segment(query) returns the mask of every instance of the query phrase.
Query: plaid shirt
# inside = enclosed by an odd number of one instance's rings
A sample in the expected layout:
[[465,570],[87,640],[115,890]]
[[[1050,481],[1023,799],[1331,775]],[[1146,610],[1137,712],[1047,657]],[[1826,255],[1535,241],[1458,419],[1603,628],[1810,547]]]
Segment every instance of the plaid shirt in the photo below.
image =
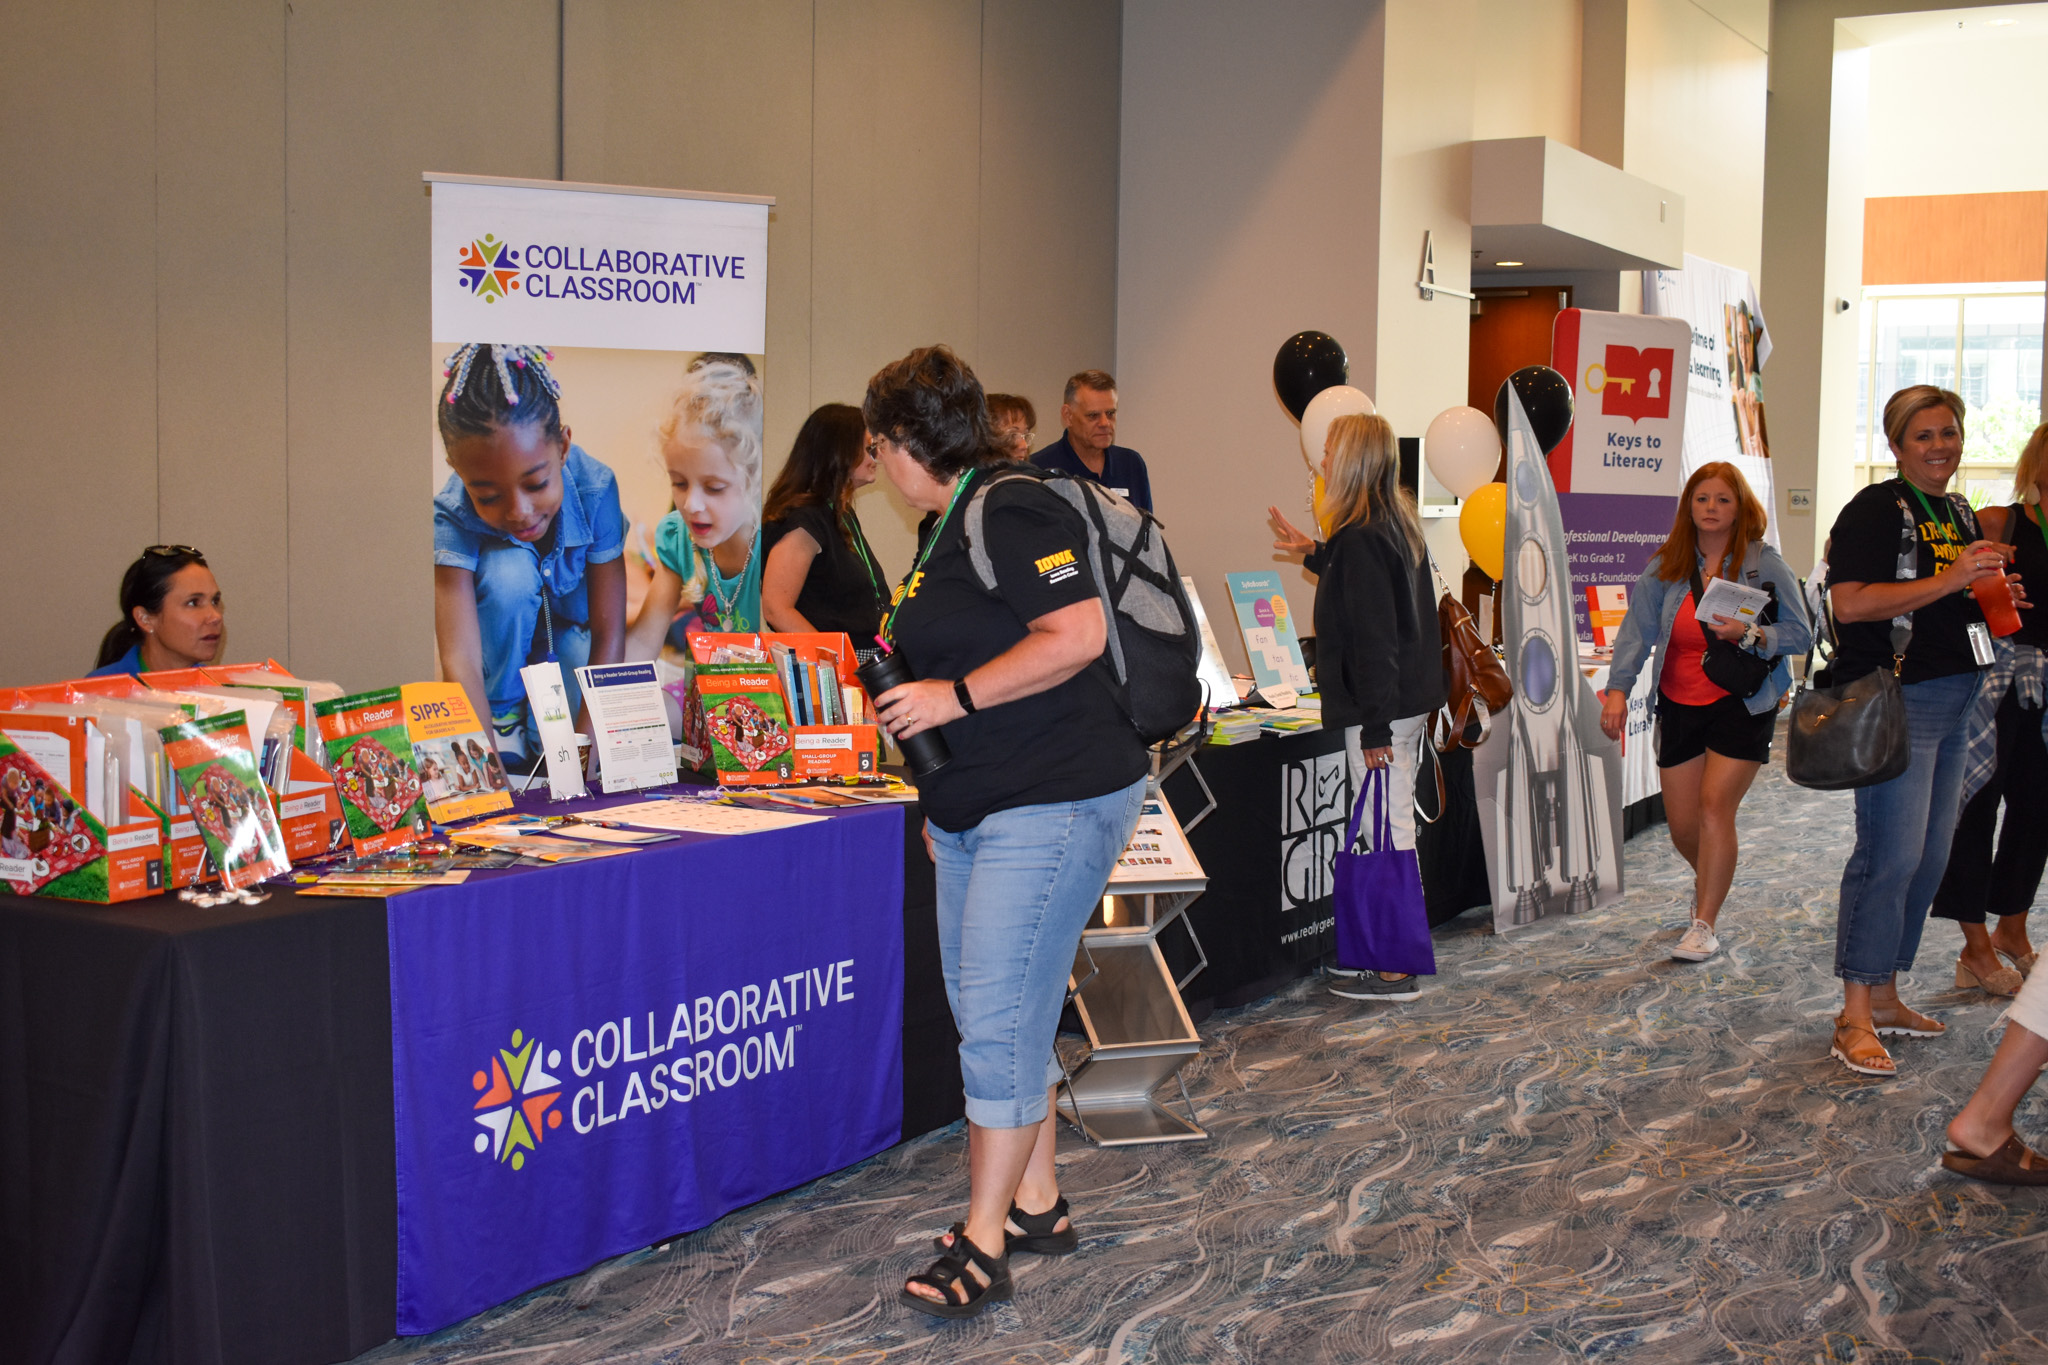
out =
[[1991,779],[1997,763],[1997,711],[2009,687],[2017,687],[2021,707],[2042,712],[2043,743],[2048,743],[2048,707],[2044,707],[2044,674],[2048,674],[2048,659],[2038,647],[1997,639],[1993,664],[1981,674],[1979,688],[1966,723],[1967,744],[1961,801],[1965,806]]

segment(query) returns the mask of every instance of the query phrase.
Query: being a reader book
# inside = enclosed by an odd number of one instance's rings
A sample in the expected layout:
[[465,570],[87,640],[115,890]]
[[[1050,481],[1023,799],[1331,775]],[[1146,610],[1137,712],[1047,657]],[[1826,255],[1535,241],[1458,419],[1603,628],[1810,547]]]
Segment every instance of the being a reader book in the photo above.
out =
[[342,805],[344,817],[357,855],[382,852],[414,841],[425,832],[428,818],[403,709],[402,688],[392,687],[316,703],[316,718]]
[[291,865],[269,793],[262,782],[244,713],[233,712],[181,722],[160,731],[166,757],[175,774],[208,853],[226,888],[237,890],[289,872]]
[[4,733],[0,735],[0,879],[17,895],[43,894],[75,899],[101,901],[107,900],[106,828],[72,800],[62,783]]
[[[782,685],[772,668],[740,664],[699,665],[693,696],[698,708],[705,757],[698,762],[701,771],[717,774],[721,783],[740,784],[788,780],[793,772],[791,722]],[[697,728],[686,721],[686,743]]]
[[1229,573],[1225,575],[1256,684],[1268,700],[1291,705],[1291,696],[1284,701],[1271,695],[1274,689],[1299,693],[1311,688],[1295,625],[1278,571]]
[[480,724],[461,684],[446,682],[422,682],[403,685],[400,690],[407,734],[419,776],[420,794],[433,821],[444,824],[512,807],[511,791],[492,737]]

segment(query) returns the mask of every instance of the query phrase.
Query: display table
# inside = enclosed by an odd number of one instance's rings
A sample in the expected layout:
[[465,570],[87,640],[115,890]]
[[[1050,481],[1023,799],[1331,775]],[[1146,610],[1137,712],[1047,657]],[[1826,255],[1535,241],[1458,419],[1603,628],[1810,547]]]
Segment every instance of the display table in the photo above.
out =
[[[385,900],[315,898],[280,890],[262,905],[198,909],[168,897],[108,907],[0,896],[0,1360],[331,1363],[389,1340],[397,1328],[399,1227],[393,1074],[392,959]],[[901,1136],[923,1133],[960,1115],[958,1061],[938,968],[931,870],[912,808],[855,812],[835,819],[883,822],[902,859]],[[474,877],[469,887],[413,891],[388,903],[407,913],[462,916],[462,904],[421,900],[500,881],[564,882],[609,866],[613,902],[629,895],[644,918],[665,902],[692,914],[726,892],[683,876],[693,852],[687,839],[599,863]],[[471,1149],[481,1055],[441,1081],[467,1120],[455,1154],[509,1181],[545,1175],[546,1145],[573,1131],[573,1113],[547,1134],[524,1171]],[[795,897],[757,927],[794,945],[803,942],[809,906]],[[596,1077],[577,1077],[566,1055],[565,1103]],[[551,956],[571,981],[579,960],[556,949]],[[506,1005],[545,1011],[551,1001],[521,996]],[[488,937],[471,949],[487,965],[493,950]]]

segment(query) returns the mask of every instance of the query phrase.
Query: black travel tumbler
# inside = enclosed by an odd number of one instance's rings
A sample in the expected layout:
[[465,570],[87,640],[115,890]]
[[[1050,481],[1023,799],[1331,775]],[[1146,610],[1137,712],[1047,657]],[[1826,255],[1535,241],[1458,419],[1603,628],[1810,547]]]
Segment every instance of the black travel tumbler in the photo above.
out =
[[[872,702],[878,702],[884,693],[916,679],[900,650],[883,654],[858,668],[857,673]],[[950,750],[938,728],[934,727],[909,737],[897,739],[914,776],[923,777],[938,770],[951,760]]]

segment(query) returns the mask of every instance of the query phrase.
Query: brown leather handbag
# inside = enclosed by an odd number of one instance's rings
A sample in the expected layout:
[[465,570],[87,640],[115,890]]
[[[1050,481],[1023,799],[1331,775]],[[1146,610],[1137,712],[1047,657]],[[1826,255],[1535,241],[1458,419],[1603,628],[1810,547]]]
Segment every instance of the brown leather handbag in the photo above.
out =
[[[1439,753],[1446,753],[1460,746],[1475,747],[1487,736],[1490,716],[1503,710],[1513,698],[1513,688],[1501,659],[1481,635],[1471,615],[1446,587],[1437,606],[1448,698],[1444,706],[1432,716],[1429,728],[1431,742]],[[1475,715],[1480,723],[1477,736],[1467,739],[1467,731]]]

